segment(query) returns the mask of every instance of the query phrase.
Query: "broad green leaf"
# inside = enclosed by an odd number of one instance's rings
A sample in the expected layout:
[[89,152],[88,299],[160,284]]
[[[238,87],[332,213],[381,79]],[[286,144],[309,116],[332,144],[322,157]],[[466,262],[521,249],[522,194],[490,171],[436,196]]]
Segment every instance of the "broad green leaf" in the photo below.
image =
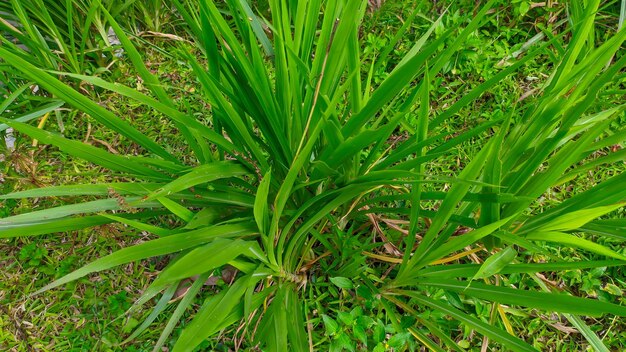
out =
[[247,224],[234,224],[230,225],[219,225],[169,236],[153,240],[119,250],[111,254],[90,263],[70,273],[38,290],[33,294],[38,294],[82,277],[91,273],[108,269],[123,264],[151,257],[174,253],[206,243],[218,238],[237,238],[254,234],[255,230],[250,228]]
[[484,284],[478,282],[474,282],[468,287],[465,282],[452,279],[426,278],[417,281],[421,285],[444,289],[470,296],[495,302],[545,310],[552,312],[570,313],[579,315],[598,316],[605,314],[611,314],[621,316],[626,316],[626,307],[593,299],[582,298],[573,296],[563,293],[554,293],[538,292]]
[[114,193],[121,195],[133,194],[134,195],[144,195],[160,187],[163,183],[140,183],[119,183],[97,184],[82,184],[72,185],[52,186],[32,189],[9,193],[9,194],[0,195],[0,199],[18,199],[29,198],[50,197],[73,196],[105,196]]
[[246,169],[236,163],[228,162],[216,162],[197,166],[184,175],[165,185],[153,192],[147,195],[143,200],[148,200],[170,195],[197,185],[207,183],[219,179],[244,175],[248,173]]
[[349,290],[353,288],[353,282],[349,279],[345,277],[331,277],[330,280],[333,284],[340,288]]
[[[626,265],[626,262],[615,260],[586,261],[566,261],[546,263],[510,264],[501,269],[500,273],[504,274],[549,272],[606,267],[621,266]],[[472,277],[477,273],[481,265],[477,264],[449,264],[447,265],[441,265],[431,266],[421,269],[416,276],[420,277],[457,278]]]
[[[108,224],[114,222],[112,219],[101,215],[95,215],[91,216],[77,216],[65,217],[57,219],[44,221],[36,220],[32,222],[22,223],[17,223],[1,224],[2,220],[0,218],[0,238],[8,238],[26,236],[33,236],[52,233],[73,231]],[[164,215],[163,211],[151,211],[141,211],[136,213],[126,214],[122,214],[119,216],[128,219],[134,219],[153,218],[159,215]]]
[[[254,207],[254,214],[255,220],[259,229],[260,233],[267,237],[269,229],[269,220],[268,199],[270,187],[271,175],[271,168],[265,175],[259,184],[255,198]],[[266,245],[270,245],[268,242]]]
[[185,229],[191,230],[212,225],[214,224],[216,220],[220,218],[220,215],[224,214],[222,210],[214,207],[208,207],[210,208],[205,208],[195,213],[192,219],[185,225]]
[[486,259],[484,263],[480,267],[476,274],[469,280],[470,282],[477,279],[489,277],[500,272],[503,268],[510,264],[516,257],[517,253],[513,247],[507,247]]
[[322,318],[325,326],[327,335],[331,336],[335,334],[339,331],[339,324],[333,319],[329,316],[325,314],[322,314]]
[[611,237],[622,241],[626,240],[626,219],[616,219],[598,220],[592,221],[586,224],[579,229],[581,230],[590,233],[598,234],[604,236]]
[[575,211],[569,213],[561,216],[549,222],[538,228],[538,231],[544,232],[559,231],[569,231],[578,229],[589,222],[601,216],[623,207],[626,205],[623,203],[612,205]]
[[140,175],[146,178],[161,180],[169,180],[168,176],[154,170],[144,165],[139,157],[122,156],[113,154],[87,144],[67,139],[47,131],[42,130],[20,122],[5,119],[0,117],[0,121],[8,125],[18,131],[26,134],[32,138],[38,140],[43,143],[52,144],[56,146],[62,151],[69,154],[108,168],[112,170],[125,172],[129,174]]
[[591,241],[569,234],[561,232],[536,232],[526,236],[527,240],[544,241],[558,243],[562,245],[568,245],[587,250],[595,253],[614,258],[626,261],[626,256],[618,253],[606,247]]
[[165,236],[173,234],[177,232],[177,230],[166,229],[156,226],[139,221],[118,216],[107,214],[102,214],[100,215],[111,220],[137,229],[143,231],[161,236]]
[[[162,205],[172,213],[187,223],[194,219],[194,213],[186,207],[173,200],[169,199],[165,197],[160,197],[155,200]],[[143,203],[139,200],[132,204],[139,204]]]
[[620,173],[607,179],[584,192],[578,194],[549,209],[542,213],[532,217],[525,222],[523,228],[518,231],[519,234],[530,233],[551,220],[582,209],[587,209],[612,205],[623,202],[626,197],[626,187],[622,187],[626,180],[626,173]]
[[259,245],[255,242],[239,240],[221,239],[218,238],[208,244],[196,248],[185,254],[174,263],[166,268],[158,277],[156,281],[160,283],[167,283],[205,273],[222,266],[233,260],[241,255],[253,256],[252,252],[260,252],[252,248]]
[[[74,215],[94,213],[105,211],[130,209],[127,204],[138,199],[137,197],[129,197],[118,199],[105,199],[81,203],[60,206],[13,216],[0,219],[0,229],[4,227],[10,227],[11,225],[39,223]],[[161,208],[160,204],[154,201],[150,201],[132,208]]]
[[[145,196],[155,191],[164,185],[164,183],[130,182],[126,183],[84,184],[43,187],[0,195],[0,199],[14,199],[48,197],[75,196],[123,196],[128,195]],[[196,204],[211,205],[232,205],[249,208],[253,206],[254,198],[249,194],[233,187],[221,189],[208,190],[197,188],[191,190],[179,191],[178,193],[170,195],[169,198],[177,200],[184,200],[187,204],[198,205]]]

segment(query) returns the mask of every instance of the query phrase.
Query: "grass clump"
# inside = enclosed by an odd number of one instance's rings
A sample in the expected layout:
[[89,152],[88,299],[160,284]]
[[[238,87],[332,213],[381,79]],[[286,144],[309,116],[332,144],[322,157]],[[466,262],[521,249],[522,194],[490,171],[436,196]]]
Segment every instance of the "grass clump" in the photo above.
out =
[[[527,351],[544,347],[538,342],[516,337],[520,307],[561,314],[596,349],[607,348],[582,316],[626,316],[626,309],[610,296],[600,299],[570,295],[547,278],[544,273],[621,267],[626,259],[623,249],[608,242],[623,240],[625,221],[601,218],[621,210],[626,195],[624,174],[609,176],[589,188],[553,202],[544,202],[546,193],[598,165],[618,163],[620,154],[592,155],[624,141],[623,105],[605,106],[596,97],[608,87],[613,88],[626,60],[617,53],[626,37],[624,29],[598,44],[592,34],[600,1],[589,1],[585,7],[571,6],[568,46],[551,50],[563,40],[557,35],[489,73],[480,84],[462,89],[463,94],[438,106],[443,81],[469,53],[463,52],[481,26],[490,23],[495,0],[477,8],[472,19],[451,17],[463,26],[443,26],[446,13],[422,29],[406,53],[398,57],[394,50],[418,18],[418,6],[393,36],[372,51],[362,50],[362,22],[367,9],[367,1],[270,1],[267,21],[257,15],[246,1],[230,0],[223,9],[211,1],[202,1],[197,12],[177,1],[173,2],[196,43],[195,51],[181,50],[176,53],[197,81],[193,96],[204,109],[190,108],[189,97],[173,99],[173,90],[153,72],[114,16],[101,7],[98,11],[110,25],[140,80],[132,87],[64,68],[51,68],[26,58],[24,51],[8,41],[0,49],[2,60],[24,80],[34,82],[51,95],[50,101],[80,111],[121,138],[133,148],[112,151],[31,126],[23,120],[2,118],[2,122],[23,134],[58,148],[60,153],[110,169],[112,180],[29,189],[0,196],[3,200],[67,197],[73,204],[47,204],[41,209],[5,217],[0,222],[0,238],[26,237],[106,226],[147,235],[138,243],[110,252],[36,290],[37,297],[91,274],[155,257],[165,258],[163,267],[131,307],[125,290],[106,300],[115,313],[131,312],[156,298],[152,312],[141,321],[131,318],[125,328],[134,330],[126,340],[107,343],[111,346],[127,343],[164,315],[166,322],[153,349],[172,343],[172,351],[245,347],[271,351],[326,349],[412,350],[422,346],[433,350],[470,348],[474,333],[485,336],[473,345]],[[529,61],[550,52],[554,67],[533,99],[521,99],[484,119],[472,114],[504,91],[493,90]],[[167,126],[141,125],[101,105],[95,97],[75,89],[83,83],[131,100],[136,107],[154,112],[154,121],[167,120]],[[47,253],[35,241],[22,248],[21,257],[42,261]],[[462,158],[449,158],[470,142],[481,144]],[[217,345],[206,339],[225,330],[231,333]],[[571,255],[581,251],[593,256],[586,260],[572,260]],[[471,114],[462,129],[455,129],[462,114]]]

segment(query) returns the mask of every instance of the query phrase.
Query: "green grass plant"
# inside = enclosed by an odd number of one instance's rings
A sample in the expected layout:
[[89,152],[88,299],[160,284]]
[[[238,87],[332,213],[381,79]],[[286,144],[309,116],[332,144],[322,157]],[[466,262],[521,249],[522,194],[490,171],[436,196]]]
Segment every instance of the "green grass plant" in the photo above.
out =
[[[78,230],[114,223],[154,235],[152,239],[113,252],[41,287],[36,296],[90,274],[161,255],[170,260],[130,309],[131,313],[160,295],[152,312],[130,337],[137,337],[164,311],[169,319],[154,349],[164,346],[177,323],[184,324],[172,351],[190,351],[235,323],[248,345],[269,351],[308,350],[327,344],[331,350],[428,348],[432,350],[463,350],[451,331],[468,327],[508,350],[537,350],[513,333],[508,315],[516,306],[560,313],[598,350],[607,349],[581,316],[626,316],[626,307],[610,301],[575,296],[542,280],[538,273],[623,266],[626,254],[592,238],[624,241],[624,218],[608,220],[602,217],[622,211],[626,195],[624,174],[618,174],[562,201],[537,207],[547,191],[585,173],[590,167],[621,162],[622,151],[590,160],[591,155],[624,141],[623,105],[604,107],[596,103],[599,94],[612,85],[626,63],[619,51],[626,37],[623,29],[598,44],[593,34],[599,0],[571,8],[568,46],[552,52],[558,36],[541,42],[446,107],[433,109],[439,91],[435,83],[477,30],[490,19],[493,1],[481,6],[463,28],[436,33],[446,14],[429,25],[405,56],[389,65],[388,60],[415,16],[376,54],[363,53],[360,29],[366,10],[367,1],[269,1],[271,20],[256,16],[245,0],[227,0],[228,12],[211,1],[201,1],[198,13],[177,3],[202,55],[178,52],[195,75],[208,107],[201,120],[192,115],[147,66],[129,36],[106,9],[98,9],[115,32],[147,92],[64,67],[52,69],[30,60],[9,40],[0,49],[3,62],[68,106],[86,115],[139,147],[140,152],[124,156],[32,126],[22,120],[1,118],[0,122],[41,142],[56,146],[61,152],[111,170],[119,181],[99,184],[86,183],[33,189],[1,195],[0,199],[77,197],[78,202],[5,217],[0,220],[0,238],[24,237]],[[455,133],[446,128],[461,114],[530,60],[551,51],[555,67],[537,97]],[[183,157],[144,133],[141,128],[73,88],[69,80],[86,83],[132,100],[171,120],[184,141]],[[314,313],[325,291],[352,298],[361,305],[333,315]],[[480,149],[465,162],[451,165],[447,160],[461,144],[480,140]],[[207,292],[203,282],[228,268],[238,271],[221,290]],[[600,259],[569,261],[553,253],[553,249],[589,252]],[[206,297],[189,322],[180,320],[193,306],[194,294]],[[520,287],[504,284],[514,275],[526,275],[532,279]],[[189,285],[187,293],[172,301],[183,285]],[[449,170],[431,169],[433,164],[449,165]],[[459,325],[443,323],[447,316]],[[318,334],[322,326],[328,336]]]

